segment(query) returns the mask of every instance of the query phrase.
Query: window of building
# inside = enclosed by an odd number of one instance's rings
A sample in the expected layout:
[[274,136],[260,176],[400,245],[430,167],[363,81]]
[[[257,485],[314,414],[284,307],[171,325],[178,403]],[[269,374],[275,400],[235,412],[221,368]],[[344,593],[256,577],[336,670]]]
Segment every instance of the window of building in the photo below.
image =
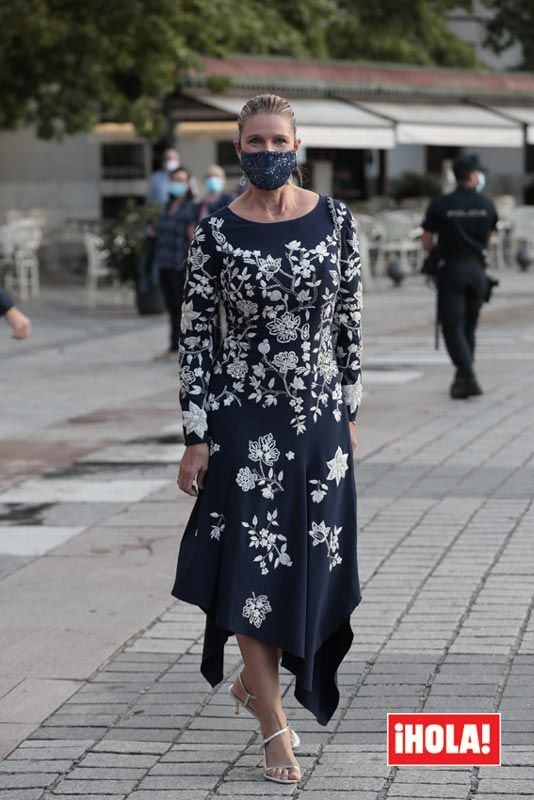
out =
[[101,145],[100,153],[101,155],[101,177],[105,180],[117,180],[126,179],[130,180],[139,179],[144,179],[146,175],[145,143],[122,143],[106,143]]
[[101,199],[101,218],[105,220],[110,220],[117,219],[122,209],[123,209],[127,202],[134,200],[137,205],[143,205],[145,202],[145,197],[141,196],[132,196],[128,197],[124,196],[115,196],[103,196]]

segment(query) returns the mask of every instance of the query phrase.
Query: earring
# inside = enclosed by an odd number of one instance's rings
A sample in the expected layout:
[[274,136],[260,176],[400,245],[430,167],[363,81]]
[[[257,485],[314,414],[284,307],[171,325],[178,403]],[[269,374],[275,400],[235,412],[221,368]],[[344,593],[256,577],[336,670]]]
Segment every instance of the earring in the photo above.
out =
[[243,172],[238,182],[240,187],[243,188],[245,188],[246,187],[248,183],[248,179],[246,177],[244,173]]

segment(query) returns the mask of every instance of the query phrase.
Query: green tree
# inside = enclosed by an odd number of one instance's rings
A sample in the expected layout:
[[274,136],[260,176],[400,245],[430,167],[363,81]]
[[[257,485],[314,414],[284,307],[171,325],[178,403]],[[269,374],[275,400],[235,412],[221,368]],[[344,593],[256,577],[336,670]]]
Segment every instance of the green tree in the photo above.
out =
[[92,129],[99,120],[132,121],[140,133],[152,139],[163,133],[165,100],[203,55],[224,56],[233,53],[285,55],[296,57],[361,59],[450,66],[475,66],[473,51],[446,28],[445,16],[456,0],[256,0],[86,0],[11,0],[0,4],[0,128],[12,128],[32,122],[43,139]]
[[286,54],[321,57],[326,55],[324,24],[334,10],[331,0],[294,0],[290,3],[249,0],[92,0],[10,0],[0,5],[0,128],[12,128],[26,122],[35,122],[39,136],[46,138],[90,129],[102,118],[133,121],[140,132],[150,137],[160,133],[162,100],[183,78],[187,70],[199,63],[198,56],[204,54],[222,56],[230,52]]
[[430,66],[476,68],[481,66],[475,55],[473,47],[459,39],[447,26],[447,13],[454,8],[461,7],[471,11],[472,0],[374,0],[339,0],[337,16],[327,31],[327,45],[333,58],[390,62]]
[[487,36],[485,44],[493,49],[496,53],[500,53],[515,43],[520,43],[523,51],[523,60],[519,68],[534,71],[534,3],[530,0],[484,0],[484,5],[494,13],[487,25]]

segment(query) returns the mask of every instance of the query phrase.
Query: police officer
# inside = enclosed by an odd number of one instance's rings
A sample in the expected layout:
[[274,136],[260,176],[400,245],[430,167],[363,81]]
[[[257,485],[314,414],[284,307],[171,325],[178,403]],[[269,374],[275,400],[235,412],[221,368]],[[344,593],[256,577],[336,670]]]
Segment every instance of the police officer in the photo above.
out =
[[437,244],[441,266],[437,278],[438,304],[438,315],[448,353],[456,368],[455,378],[450,388],[450,394],[453,399],[463,399],[483,393],[474,372],[475,332],[481,306],[487,292],[488,280],[485,271],[485,251],[498,220],[496,209],[492,200],[480,193],[485,185],[485,168],[481,165],[477,153],[463,153],[453,160],[453,170],[457,184],[454,191],[434,199],[429,205],[422,226],[424,230],[422,241],[425,250],[430,251],[434,246],[434,235],[437,234]]

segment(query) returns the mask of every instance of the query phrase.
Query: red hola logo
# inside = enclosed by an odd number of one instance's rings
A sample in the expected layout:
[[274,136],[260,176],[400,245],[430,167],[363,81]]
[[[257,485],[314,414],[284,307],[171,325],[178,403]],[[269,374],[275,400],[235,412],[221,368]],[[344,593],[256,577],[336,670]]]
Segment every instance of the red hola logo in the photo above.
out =
[[501,715],[497,713],[387,713],[387,766],[402,765],[420,766],[437,765],[469,766],[482,765],[501,765]]

